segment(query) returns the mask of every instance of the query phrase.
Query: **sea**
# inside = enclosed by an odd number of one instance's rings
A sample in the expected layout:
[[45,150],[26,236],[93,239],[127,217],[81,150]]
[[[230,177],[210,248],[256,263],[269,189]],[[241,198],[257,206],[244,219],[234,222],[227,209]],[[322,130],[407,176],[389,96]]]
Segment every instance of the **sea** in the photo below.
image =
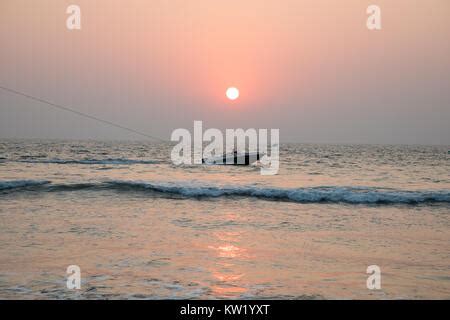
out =
[[[280,144],[280,167],[277,175],[264,176],[259,166],[191,165],[174,165],[169,157],[174,144],[134,141],[0,140],[0,299],[450,299],[450,146]],[[80,289],[68,286],[68,266],[79,266]]]

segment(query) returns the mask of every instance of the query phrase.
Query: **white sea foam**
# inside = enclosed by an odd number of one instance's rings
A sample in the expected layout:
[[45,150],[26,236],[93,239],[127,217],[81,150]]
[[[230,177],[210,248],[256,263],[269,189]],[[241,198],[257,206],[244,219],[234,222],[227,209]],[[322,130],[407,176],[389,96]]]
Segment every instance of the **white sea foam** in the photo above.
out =
[[332,186],[301,188],[284,188],[268,187],[246,186],[225,186],[203,185],[191,183],[180,183],[166,182],[158,183],[138,181],[112,181],[107,182],[111,187],[124,189],[147,190],[196,198],[205,197],[222,197],[231,196],[255,198],[270,200],[277,200],[304,203],[319,203],[323,202],[334,203],[367,204],[411,204],[431,202],[450,202],[450,191],[446,190],[420,191],[414,191],[376,188],[368,187],[342,187]]
[[17,189],[21,188],[19,189],[30,187],[45,185],[50,183],[50,181],[42,180],[12,180],[10,181],[0,181],[0,190]]
[[16,191],[22,189],[26,190],[32,187],[34,191],[41,190],[49,192],[56,192],[86,190],[109,190],[125,192],[148,192],[154,194],[176,195],[187,198],[194,198],[198,199],[205,198],[234,197],[252,198],[257,199],[303,203],[337,203],[360,204],[408,204],[431,203],[450,203],[450,190],[402,190],[368,187],[352,187],[332,186],[297,188],[264,187],[249,185],[235,186],[207,185],[196,182],[156,182],[121,180],[98,181],[78,183],[53,184],[48,181],[32,180],[17,180],[0,182],[0,190],[12,189]]

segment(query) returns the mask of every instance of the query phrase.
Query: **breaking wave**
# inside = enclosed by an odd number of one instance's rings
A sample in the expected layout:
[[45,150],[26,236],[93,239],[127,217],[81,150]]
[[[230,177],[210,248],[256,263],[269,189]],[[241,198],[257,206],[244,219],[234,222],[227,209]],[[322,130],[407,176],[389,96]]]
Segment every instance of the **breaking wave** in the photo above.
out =
[[42,180],[15,180],[11,181],[1,181],[0,184],[0,191],[4,190],[19,189],[24,189],[24,188],[40,186],[51,183],[50,181]]
[[58,192],[84,190],[110,190],[122,192],[147,192],[157,196],[162,195],[201,199],[202,198],[241,197],[277,201],[284,201],[300,203],[336,203],[359,204],[409,204],[432,203],[450,203],[450,190],[429,190],[413,191],[367,187],[350,187],[332,186],[297,188],[290,188],[262,187],[249,185],[245,186],[224,186],[202,185],[198,183],[152,182],[117,180],[108,181],[65,184],[54,184],[48,181],[19,180],[17,181],[6,181],[0,182],[0,191],[9,192],[16,192],[20,190],[26,190],[52,192]]

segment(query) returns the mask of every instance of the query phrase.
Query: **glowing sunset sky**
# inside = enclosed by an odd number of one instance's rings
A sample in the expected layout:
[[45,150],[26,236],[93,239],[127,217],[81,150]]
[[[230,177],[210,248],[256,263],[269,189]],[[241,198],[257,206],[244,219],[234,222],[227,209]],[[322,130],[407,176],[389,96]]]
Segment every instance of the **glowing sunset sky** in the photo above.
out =
[[[1,0],[0,5],[0,85],[28,93],[152,134],[168,139],[172,130],[181,127],[192,129],[193,120],[203,120],[205,127],[230,128],[279,128],[281,141],[317,142],[450,144],[450,2],[446,0],[378,0],[374,1],[354,0],[333,1],[329,0],[280,1],[276,0],[234,0],[222,1],[200,0],[127,0],[69,0]],[[0,91],[0,137],[130,139],[139,137]],[[382,9],[382,31],[369,31],[366,27],[366,8],[373,3]],[[66,7],[74,3],[81,7],[82,30],[69,31],[66,27]],[[225,97],[225,90],[230,87],[238,87],[240,98],[232,102]]]

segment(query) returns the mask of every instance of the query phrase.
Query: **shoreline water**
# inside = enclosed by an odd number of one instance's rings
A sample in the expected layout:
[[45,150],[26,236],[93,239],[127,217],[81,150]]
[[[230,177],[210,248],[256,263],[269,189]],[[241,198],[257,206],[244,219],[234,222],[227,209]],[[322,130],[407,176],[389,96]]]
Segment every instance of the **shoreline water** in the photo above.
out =
[[[261,177],[257,168],[218,166],[175,166],[170,163],[170,145],[63,141],[39,142],[1,140],[0,145],[0,237],[0,297],[6,299],[22,298],[27,299],[242,299],[444,299],[450,297],[450,281],[448,277],[450,232],[450,189],[448,147],[281,145],[280,171],[277,176]],[[66,267],[74,264],[81,267],[81,290],[74,292],[66,288]],[[367,266],[380,265],[382,276],[382,290],[370,290],[366,288]]]

